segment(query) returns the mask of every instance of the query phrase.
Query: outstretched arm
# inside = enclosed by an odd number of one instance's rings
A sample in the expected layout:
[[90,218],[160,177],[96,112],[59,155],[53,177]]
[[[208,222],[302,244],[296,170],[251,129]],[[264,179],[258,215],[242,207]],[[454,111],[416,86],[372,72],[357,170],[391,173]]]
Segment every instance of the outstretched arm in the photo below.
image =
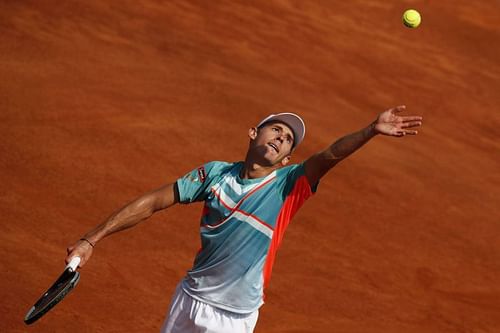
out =
[[67,249],[68,254],[66,258],[68,264],[72,257],[77,256],[81,257],[80,267],[83,267],[92,254],[93,248],[98,241],[116,232],[130,228],[150,217],[155,212],[167,208],[179,202],[179,196],[176,183],[172,183],[152,191],[141,196],[123,207],[114,213],[103,223],[99,225],[87,233],[78,241]]
[[413,129],[422,125],[422,116],[399,116],[398,114],[407,108],[404,105],[386,110],[382,113],[368,126],[358,131],[340,138],[326,149],[310,157],[305,163],[305,172],[310,184],[315,184],[332,168],[337,164],[360,148],[372,138],[378,134],[397,137],[403,137],[406,135],[415,135],[419,132]]

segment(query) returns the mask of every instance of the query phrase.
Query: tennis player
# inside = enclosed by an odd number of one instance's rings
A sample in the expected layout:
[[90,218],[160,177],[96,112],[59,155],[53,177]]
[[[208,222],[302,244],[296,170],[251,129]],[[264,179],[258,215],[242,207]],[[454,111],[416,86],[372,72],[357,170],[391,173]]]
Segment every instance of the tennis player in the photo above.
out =
[[382,113],[367,127],[341,138],[322,151],[318,152],[299,164],[290,164],[292,153],[303,140],[305,135],[305,124],[298,115],[291,113],[282,113],[269,116],[248,131],[249,145],[244,161],[231,163],[218,161],[209,162],[194,169],[174,182],[143,195],[114,213],[109,219],[86,234],[68,249],[67,263],[75,256],[81,256],[80,268],[91,258],[94,246],[105,237],[124,229],[129,228],[148,218],[154,213],[178,203],[204,202],[200,223],[201,248],[196,255],[193,266],[178,285],[162,328],[161,333],[196,333],[201,332],[226,333],[242,333],[253,332],[258,316],[259,308],[264,304],[264,290],[269,281],[276,252],[291,219],[304,202],[316,191],[320,179],[333,167],[378,134],[396,137],[418,134],[415,128],[422,124],[422,116],[400,116],[406,106],[398,106]]

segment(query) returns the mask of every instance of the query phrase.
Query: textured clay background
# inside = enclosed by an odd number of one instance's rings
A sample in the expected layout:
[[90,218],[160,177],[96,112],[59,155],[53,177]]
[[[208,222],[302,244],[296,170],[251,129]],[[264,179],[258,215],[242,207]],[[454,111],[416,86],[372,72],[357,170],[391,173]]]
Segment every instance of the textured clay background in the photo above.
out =
[[[89,264],[81,270],[81,282],[71,295],[33,326],[23,325],[25,312],[62,271],[66,247],[131,199],[171,181],[208,160],[243,160],[247,146],[247,130],[270,112],[298,112],[308,125],[306,139],[293,158],[297,163],[333,142],[336,138],[368,125],[380,111],[399,104],[407,104],[407,114],[422,114],[425,122],[418,136],[401,139],[378,137],[323,178],[317,194],[305,204],[291,223],[281,247],[256,331],[273,333],[324,332],[500,333],[500,222],[499,213],[500,163],[499,118],[500,90],[499,1],[289,1],[43,1],[0,1],[0,261],[1,332],[158,332],[177,282],[190,267],[199,245],[198,222],[201,205],[179,206],[159,213],[134,229],[113,236],[99,243]],[[406,29],[400,21],[403,10],[416,7],[424,18],[419,29]]]

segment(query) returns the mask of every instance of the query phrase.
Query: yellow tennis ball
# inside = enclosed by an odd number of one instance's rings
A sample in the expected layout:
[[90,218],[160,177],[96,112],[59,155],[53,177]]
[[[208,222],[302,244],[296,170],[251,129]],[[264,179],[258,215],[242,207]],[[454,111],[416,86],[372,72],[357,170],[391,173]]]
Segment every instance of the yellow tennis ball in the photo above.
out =
[[409,9],[404,12],[402,19],[405,26],[411,28],[415,28],[419,26],[421,22],[421,17],[419,12],[413,9]]

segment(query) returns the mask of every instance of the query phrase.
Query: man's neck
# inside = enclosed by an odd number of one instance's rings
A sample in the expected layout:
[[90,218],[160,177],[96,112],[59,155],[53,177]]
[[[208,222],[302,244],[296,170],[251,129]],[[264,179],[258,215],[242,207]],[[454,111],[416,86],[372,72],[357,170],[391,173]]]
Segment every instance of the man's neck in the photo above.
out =
[[240,172],[240,178],[245,179],[250,179],[261,178],[265,177],[277,169],[280,168],[280,165],[268,166],[264,166],[260,165],[257,163],[246,160],[245,159],[243,167]]

